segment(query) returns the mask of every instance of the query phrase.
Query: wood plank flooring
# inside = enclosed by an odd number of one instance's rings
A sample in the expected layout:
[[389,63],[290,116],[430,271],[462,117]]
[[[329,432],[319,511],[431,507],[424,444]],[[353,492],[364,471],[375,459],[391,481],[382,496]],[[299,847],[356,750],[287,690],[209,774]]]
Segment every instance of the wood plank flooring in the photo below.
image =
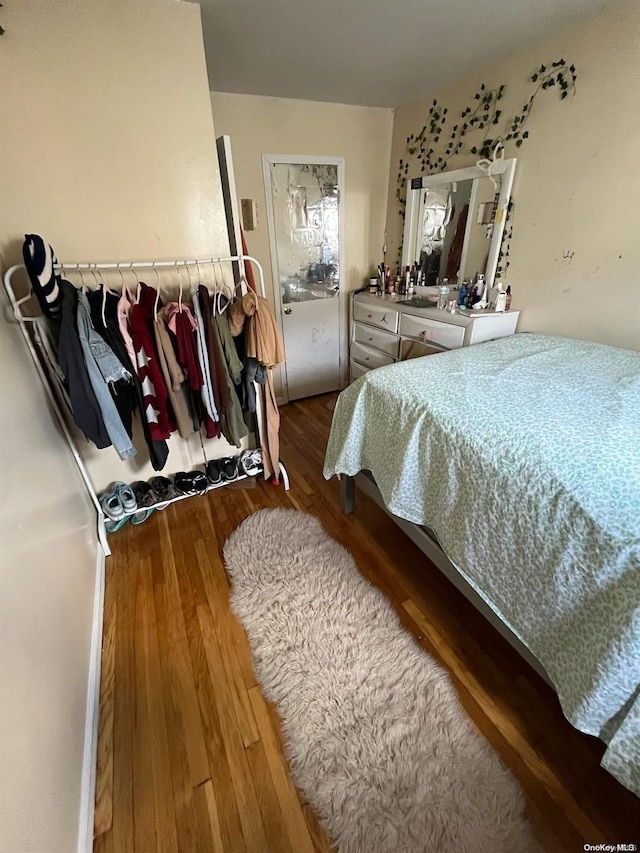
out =
[[260,507],[292,507],[318,515],[329,533],[350,549],[364,575],[383,590],[418,643],[451,672],[464,709],[518,778],[526,794],[529,812],[546,851],[581,851],[584,844],[640,842],[640,801],[598,766],[603,747],[596,739],[578,733],[565,721],[554,694],[373,502],[358,493],[355,515],[344,517],[339,508],[337,482],[322,479],[322,463],[335,394],[287,405],[282,412],[282,456],[291,477],[291,492],[261,482],[253,489],[228,488],[175,504],[137,528],[129,525],[111,537],[113,555],[107,562],[94,851],[103,853],[328,853],[331,847],[312,810],[292,785],[283,755],[278,718],[256,684],[245,634],[228,607],[229,585],[221,558],[224,540],[245,517]]

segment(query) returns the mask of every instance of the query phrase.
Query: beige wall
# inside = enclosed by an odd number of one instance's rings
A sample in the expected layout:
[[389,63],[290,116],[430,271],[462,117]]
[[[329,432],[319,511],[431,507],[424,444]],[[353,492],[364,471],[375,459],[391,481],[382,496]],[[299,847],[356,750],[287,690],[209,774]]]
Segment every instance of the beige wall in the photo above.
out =
[[[640,350],[640,291],[638,286],[640,263],[640,171],[637,164],[640,141],[640,6],[636,4],[609,9],[596,17],[561,32],[438,95],[438,99],[453,115],[468,104],[481,81],[490,87],[505,83],[504,116],[515,115],[531,92],[530,75],[542,63],[547,65],[561,57],[576,65],[578,76],[576,95],[561,102],[555,89],[541,94],[527,125],[530,137],[520,149],[507,150],[507,156],[519,157],[514,188],[515,209],[510,265],[505,281],[513,286],[513,307],[522,310],[519,329],[593,340]],[[423,127],[432,98],[397,109],[395,116],[389,189],[388,234],[393,257],[401,239],[401,225],[395,200],[397,169],[409,134]],[[476,158],[469,155],[451,159],[448,169],[471,165]]]
[[[2,96],[13,119],[0,161],[4,215],[0,215],[0,241],[8,262],[19,258],[22,235],[29,231],[43,234],[54,247],[60,260],[119,261],[228,255],[228,243],[202,41],[199,6],[163,0],[101,0],[90,4],[77,0],[42,0],[5,12],[7,35],[3,40],[0,56],[7,64]],[[80,437],[80,447],[99,491],[115,480],[145,479],[153,474],[140,430],[134,440],[139,453],[131,461],[121,462],[112,448],[99,451]],[[198,436],[187,439],[172,436],[166,472],[190,469],[203,460]],[[207,442],[209,456],[229,455],[226,441]],[[178,284],[175,275],[162,274],[164,297]],[[122,279],[114,273],[111,280],[119,287]],[[146,280],[155,286],[155,275]],[[28,13],[37,6],[38,16]]]
[[[4,5],[1,17],[7,33],[0,41],[3,123],[0,129],[0,248],[4,267],[19,259],[23,232],[42,232],[63,259],[111,260],[217,254],[228,250],[217,163],[198,6],[162,0],[35,0]],[[72,853],[76,844],[95,567],[95,541],[92,518],[72,461],[52,420],[17,328],[0,321],[1,390],[3,402],[0,601],[0,815],[0,850],[5,853]],[[100,452],[100,468],[117,458],[111,450]]]
[[212,93],[211,100],[217,132],[231,137],[236,183],[239,198],[256,198],[258,209],[258,228],[246,234],[248,249],[264,266],[268,298],[274,299],[262,161],[262,154],[320,155],[345,157],[345,202],[346,256],[343,263],[348,290],[357,289],[365,284],[370,272],[382,258],[389,158],[393,113],[389,110],[255,96]]

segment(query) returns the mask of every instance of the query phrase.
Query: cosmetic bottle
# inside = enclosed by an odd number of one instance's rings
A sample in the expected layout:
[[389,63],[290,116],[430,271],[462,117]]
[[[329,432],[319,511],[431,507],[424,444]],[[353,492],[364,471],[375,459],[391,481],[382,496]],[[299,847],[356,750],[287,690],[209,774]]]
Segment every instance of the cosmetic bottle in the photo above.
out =
[[506,291],[502,289],[502,285],[500,282],[500,288],[497,294],[496,299],[496,303],[495,308],[496,312],[504,312],[506,309],[506,302],[507,296]]
[[438,297],[437,308],[443,310],[447,308],[449,297],[450,290],[448,282],[448,278],[444,278],[441,283],[438,289]]
[[417,273],[417,268],[415,262],[411,268],[409,277],[408,282],[407,294],[411,296],[415,294],[415,284]]
[[462,307],[465,303],[467,292],[467,284],[466,280],[463,280],[458,290],[457,305]]
[[511,287],[509,284],[506,289],[505,311],[510,311],[512,296],[511,291]]

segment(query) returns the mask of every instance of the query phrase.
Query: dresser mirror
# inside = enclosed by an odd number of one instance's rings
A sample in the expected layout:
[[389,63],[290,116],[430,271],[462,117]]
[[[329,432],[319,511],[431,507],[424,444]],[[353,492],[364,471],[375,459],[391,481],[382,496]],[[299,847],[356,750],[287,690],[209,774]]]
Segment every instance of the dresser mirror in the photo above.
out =
[[434,286],[446,277],[451,285],[480,273],[484,274],[489,286],[493,286],[516,165],[516,158],[498,160],[463,169],[415,178],[408,183],[402,258],[403,267],[417,263],[424,274],[423,281],[428,286]]

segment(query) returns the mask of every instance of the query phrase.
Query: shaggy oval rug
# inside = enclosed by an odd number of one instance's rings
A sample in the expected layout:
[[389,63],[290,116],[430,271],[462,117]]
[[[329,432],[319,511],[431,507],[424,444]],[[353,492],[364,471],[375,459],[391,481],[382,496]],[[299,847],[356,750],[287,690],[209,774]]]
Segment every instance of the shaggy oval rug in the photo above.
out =
[[282,718],[286,753],[294,782],[309,801],[340,853],[521,853],[538,850],[526,818],[521,790],[498,756],[476,730],[462,708],[447,673],[405,633],[394,610],[381,592],[361,576],[350,554],[326,534],[317,518],[292,510],[262,510],[247,518],[225,543],[224,555],[232,583],[231,605],[246,630],[252,650],[255,671],[266,697],[275,703]]

